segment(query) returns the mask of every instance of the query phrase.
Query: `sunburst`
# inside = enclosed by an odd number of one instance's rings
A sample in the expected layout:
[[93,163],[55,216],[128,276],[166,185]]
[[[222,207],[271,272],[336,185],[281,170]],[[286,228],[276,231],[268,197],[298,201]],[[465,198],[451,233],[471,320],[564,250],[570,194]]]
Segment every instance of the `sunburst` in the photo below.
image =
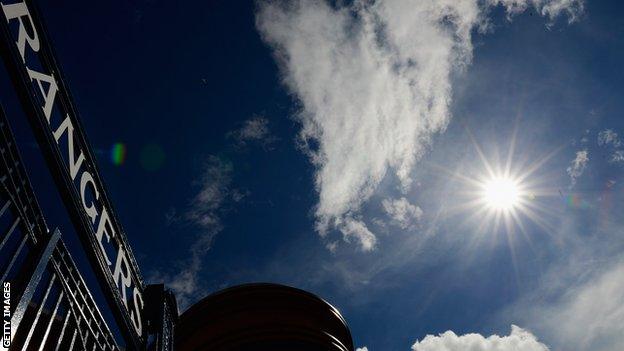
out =
[[496,177],[488,180],[482,185],[482,201],[491,209],[495,211],[512,211],[516,209],[524,195],[524,193],[516,180],[510,177]]
[[512,246],[515,234],[521,233],[530,244],[532,239],[525,225],[530,222],[540,228],[544,232],[555,233],[549,217],[556,215],[556,210],[547,206],[546,198],[554,196],[558,193],[556,188],[545,186],[548,182],[539,171],[561,148],[555,150],[532,161],[527,155],[516,155],[517,125],[513,132],[506,159],[502,162],[488,158],[470,131],[466,129],[480,162],[471,162],[470,169],[450,171],[445,168],[439,167],[457,181],[461,190],[455,194],[457,200],[446,212],[451,215],[461,214],[464,219],[459,226],[468,225],[475,234],[475,244],[482,239],[490,238],[489,242],[494,243],[496,235],[487,235],[501,233],[501,229],[506,234],[508,243]]

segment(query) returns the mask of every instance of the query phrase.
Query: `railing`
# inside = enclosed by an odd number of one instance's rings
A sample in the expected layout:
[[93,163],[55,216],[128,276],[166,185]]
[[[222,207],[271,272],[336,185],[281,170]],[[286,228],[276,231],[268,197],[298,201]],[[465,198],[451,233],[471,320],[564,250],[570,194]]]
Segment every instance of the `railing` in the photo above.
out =
[[120,350],[115,338],[108,326],[61,238],[60,230],[49,231],[21,161],[4,112],[0,109],[0,281],[10,283],[11,299],[10,311],[11,317],[10,350]]

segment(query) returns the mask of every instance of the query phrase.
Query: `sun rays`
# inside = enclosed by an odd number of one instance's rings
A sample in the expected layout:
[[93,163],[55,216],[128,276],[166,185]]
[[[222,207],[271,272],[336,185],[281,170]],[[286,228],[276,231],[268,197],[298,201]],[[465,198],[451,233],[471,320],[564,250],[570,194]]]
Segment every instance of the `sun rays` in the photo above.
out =
[[[472,233],[469,239],[470,245],[475,248],[484,242],[494,245],[501,239],[507,242],[513,255],[514,245],[519,236],[532,247],[532,237],[538,233],[554,234],[556,231],[552,219],[557,217],[557,209],[552,206],[553,197],[557,197],[558,191],[544,171],[544,166],[561,148],[538,157],[530,157],[527,146],[517,147],[517,133],[518,129],[516,125],[507,145],[488,146],[487,153],[467,128],[466,130],[473,152],[468,152],[466,158],[453,171],[445,167],[435,166],[449,176],[452,189],[450,194],[454,200],[446,205],[445,216],[454,217],[460,221],[453,221],[458,232]],[[505,151],[500,158],[500,149]],[[526,150],[519,153],[518,149]],[[529,226],[538,230],[529,229]]]
[[486,206],[495,211],[513,211],[519,203],[524,194],[516,180],[508,177],[498,177],[487,180],[483,185],[482,200]]

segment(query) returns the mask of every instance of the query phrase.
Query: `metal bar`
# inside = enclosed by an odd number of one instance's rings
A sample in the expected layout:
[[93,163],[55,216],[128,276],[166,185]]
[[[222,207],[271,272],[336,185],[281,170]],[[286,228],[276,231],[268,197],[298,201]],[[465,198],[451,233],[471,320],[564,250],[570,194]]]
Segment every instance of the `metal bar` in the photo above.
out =
[[6,269],[0,281],[5,281],[15,262],[20,253],[24,246],[28,238],[27,236],[24,236],[19,246],[13,255],[11,260],[6,268]]
[[92,335],[87,332],[89,331],[85,329],[83,334],[81,331],[80,335],[81,333],[83,344],[83,349],[86,349],[89,340],[89,336],[91,336]]
[[9,198],[5,204],[0,211],[0,216],[4,215],[4,213],[9,206],[11,202]]
[[[7,187],[5,183],[2,183],[2,188],[6,193],[6,194],[15,205],[15,209],[17,212],[17,216],[21,219],[26,219],[27,217],[25,212],[23,208],[20,208],[19,203],[19,199],[15,195],[11,193],[10,189]],[[32,240],[33,244],[37,244],[38,240],[39,239],[41,240],[42,238],[37,238],[33,230],[32,226],[26,225],[22,227],[26,230],[27,234]],[[46,231],[39,234],[47,234],[47,228]]]
[[64,295],[63,291],[61,291],[52,313],[45,332],[43,337],[40,343],[39,351],[42,351],[49,335],[51,328],[56,316],[57,311],[61,301],[64,296]]
[[12,225],[7,232],[7,233],[0,244],[0,250],[1,250],[19,223],[21,219],[19,216],[17,216]]
[[[40,227],[41,233],[48,233],[47,228],[36,199],[32,190],[32,187],[25,171],[24,167],[20,167],[21,159],[18,150],[14,142],[15,139],[8,123],[0,123],[0,130],[4,138],[7,142],[7,148],[8,158],[13,161],[13,165],[20,181],[20,187],[22,187],[24,191],[22,193],[25,198],[25,202],[28,206],[32,215],[33,226],[37,225]],[[2,114],[2,119],[6,121],[6,115],[0,105],[0,114]]]
[[[86,287],[86,285],[81,275],[75,270],[70,267],[77,267],[68,252],[67,254],[65,245],[61,242],[57,248],[59,268],[58,268],[61,273],[60,266],[63,266],[66,270],[67,274],[63,274],[65,276],[69,275],[69,277],[76,287],[76,289],[81,295],[82,299],[87,305],[94,306],[94,309],[89,309],[92,316],[94,318],[98,321],[104,321],[104,319],[96,305],[90,291]],[[105,336],[105,340],[110,349],[116,349],[116,343],[108,326],[105,322],[100,323],[96,323],[98,331]],[[64,286],[68,289],[70,289],[68,281]],[[73,294],[73,290],[70,290],[69,294]],[[92,311],[95,310],[96,314]]]
[[24,316],[29,302],[30,302],[43,273],[54,248],[60,237],[60,232],[57,228],[50,237],[46,245],[39,255],[37,265],[26,288],[19,301],[11,320],[11,339],[15,336],[16,329],[19,325]]
[[26,338],[22,347],[22,351],[26,350],[29,344],[35,329],[36,329],[41,313],[44,307],[52,287],[56,278],[56,277],[53,273],[43,298],[39,305],[35,318],[30,328]]
[[81,344],[82,345],[81,350],[85,350],[85,342],[83,334],[80,328],[80,326],[82,319],[74,312],[75,329],[75,333],[78,337],[78,339]]
[[[87,331],[91,333],[86,335],[95,335],[95,332],[91,326],[89,320],[84,313],[83,307],[78,304],[76,299],[75,294],[67,284],[69,284],[65,280],[61,280],[65,287],[68,292],[68,297],[71,297],[73,300],[70,299],[70,306],[75,307],[78,313],[74,313],[76,320],[77,327],[79,327],[80,321],[85,321],[86,332]],[[81,338],[84,338],[83,343],[86,343],[86,337],[83,337],[81,332]]]
[[64,318],[63,326],[60,333],[55,351],[58,351],[60,346],[62,343],[66,328],[70,319],[71,311],[72,310],[68,309],[65,315],[65,320]]
[[[71,288],[66,280],[61,279],[62,284],[69,298],[70,306],[74,312],[76,326],[79,331],[79,335],[82,343],[83,343],[83,350],[86,346],[87,342],[89,336],[95,335],[95,332],[91,326],[88,318],[84,313],[84,308],[78,304],[74,292]],[[85,323],[85,333],[80,332],[80,325],[83,320]]]
[[[20,162],[20,155],[14,143],[15,138],[11,130],[5,113],[0,105],[0,130],[2,133],[6,142],[6,151],[12,159],[13,164],[20,176],[23,189],[33,216],[33,222],[29,229],[31,232],[33,226],[37,226],[39,230],[40,236],[48,233],[48,229],[33,191],[32,186],[24,168],[19,166]],[[19,208],[19,205],[14,198],[12,202]],[[35,243],[41,238],[32,237]],[[27,221],[29,216],[24,216]],[[7,178],[3,177],[3,183]],[[6,163],[7,168],[11,166]],[[6,184],[3,184],[6,189]]]
[[[13,174],[15,171],[14,172],[14,167],[19,166],[13,162],[9,162],[9,160],[7,160],[6,152],[1,154],[3,160],[7,167],[7,171],[6,177],[3,177],[2,182],[5,183],[7,179],[8,179],[12,186],[15,191],[16,195],[20,193],[20,186],[15,182]],[[17,195],[16,201],[17,199],[16,206],[21,207],[21,201]]]
[[[0,192],[6,199],[1,201],[0,216],[5,215],[11,204],[15,204],[15,215],[20,218],[18,222],[23,224],[24,229],[39,253],[41,245],[37,245],[37,242],[46,241],[48,231],[40,208],[20,159],[19,150],[15,147],[14,138],[4,112],[0,105],[0,150],[3,154],[0,158],[0,170],[4,170],[5,174],[0,174],[3,182],[0,186]],[[79,312],[66,313],[61,337],[58,341],[56,349],[65,348],[69,345],[68,331],[73,323],[69,321],[78,315],[84,315],[86,328],[83,333],[79,333],[79,337],[92,333],[98,348],[103,349],[118,350],[117,343],[93,298],[81,275],[61,239],[60,239],[51,255],[52,266],[58,280],[68,279],[68,284],[77,296],[77,304],[84,305]],[[26,285],[31,277],[29,274],[23,274]],[[13,185],[19,183],[21,190],[17,192]],[[52,324],[46,340],[50,338],[53,328]],[[69,296],[68,292],[64,290],[64,297]],[[36,263],[36,259],[29,258]],[[21,202],[25,206],[19,206]],[[10,169],[10,173],[5,171]],[[68,308],[68,312],[72,311]]]
[[[19,195],[21,191],[20,189],[20,185],[15,181],[15,177],[14,173],[18,173],[14,170],[19,166],[19,161],[11,158],[11,154],[10,150],[5,150],[8,152],[3,152],[1,155],[4,162],[7,168],[8,174],[7,172],[8,179],[16,194],[14,201],[16,206],[21,209],[25,207],[22,202]],[[9,149],[12,145],[12,142],[7,142],[7,146]],[[6,177],[1,181],[5,184]]]
[[73,350],[75,341],[76,339],[77,331],[79,330],[75,329],[73,334],[69,349],[67,350]]

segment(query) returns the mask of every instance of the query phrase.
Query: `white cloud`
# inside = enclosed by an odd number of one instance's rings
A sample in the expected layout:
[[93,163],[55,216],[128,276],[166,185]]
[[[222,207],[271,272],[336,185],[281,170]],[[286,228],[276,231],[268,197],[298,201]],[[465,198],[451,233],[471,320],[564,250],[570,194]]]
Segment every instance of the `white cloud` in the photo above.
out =
[[558,315],[551,316],[558,321],[558,329],[565,341],[565,345],[578,345],[579,349],[594,350],[624,350],[624,290],[624,263],[619,263],[580,288],[577,294],[564,303],[558,310]]
[[191,200],[186,210],[178,216],[175,211],[170,211],[168,218],[171,223],[189,225],[195,230],[199,229],[198,234],[190,246],[188,258],[177,263],[175,271],[158,271],[152,273],[149,280],[157,282],[164,281],[166,285],[174,291],[179,305],[183,309],[207,292],[199,279],[199,275],[203,267],[203,257],[210,248],[214,238],[223,229],[222,218],[228,204],[240,201],[244,197],[243,193],[231,187],[232,175],[232,165],[214,156],[209,156],[205,163],[202,176],[196,183],[199,188],[198,192]]
[[583,11],[585,2],[577,0],[489,0],[488,2],[493,5],[501,5],[505,6],[509,14],[516,14],[524,11],[529,7],[535,8],[541,15],[546,16],[552,19],[564,13],[568,16],[569,23],[573,22]]
[[603,267],[600,272],[592,273],[590,279],[576,279],[584,281],[580,284],[573,284],[567,287],[562,297],[550,305],[534,304],[530,307],[530,321],[546,333],[550,334],[550,338],[562,349],[602,351],[615,350],[624,350],[624,295],[624,261],[620,261],[610,266]]
[[[517,320],[539,334],[555,350],[598,351],[624,350],[624,247],[622,239],[622,229],[624,221],[617,206],[607,209],[600,197],[585,197],[588,205],[586,213],[562,216],[557,229],[551,236],[560,240],[559,249],[552,253],[552,257],[539,275],[539,280],[536,285],[529,284],[520,298],[505,309],[499,311],[498,321]],[[605,194],[609,194],[609,202],[615,204],[622,203],[624,193],[616,190],[624,177],[620,174],[614,174],[612,178],[597,180],[594,184],[603,184],[606,180]]]
[[570,165],[566,170],[571,180],[571,186],[574,186],[578,177],[580,177],[583,173],[589,160],[588,154],[588,150],[581,150],[576,152],[576,156],[574,160],[572,160]]
[[624,150],[617,150],[613,152],[609,161],[613,163],[617,163],[624,162]]
[[512,324],[510,335],[504,336],[492,335],[486,338],[480,334],[467,334],[459,336],[452,331],[448,331],[437,336],[428,335],[422,340],[417,342],[412,346],[412,350],[417,351],[463,351],[467,350],[474,351],[548,351],[549,348],[538,340],[532,333]]
[[607,129],[598,133],[598,144],[602,146],[605,145],[610,145],[614,147],[618,147],[622,144],[619,138],[617,133],[610,129]]
[[423,213],[423,211],[417,206],[410,203],[404,196],[399,199],[384,199],[381,203],[386,214],[391,217],[392,223],[403,229],[406,229],[412,226],[419,221]]
[[336,251],[338,247],[338,243],[337,241],[333,241],[326,244],[326,248],[332,253],[336,253]]
[[365,346],[361,348],[357,348],[356,351],[368,351],[368,348]]
[[[318,231],[323,235],[328,229],[337,228],[345,235],[354,232],[343,227],[354,223],[346,219],[357,215],[385,176],[392,173],[397,177],[404,189],[410,186],[412,169],[425,150],[433,135],[444,130],[449,120],[449,107],[451,99],[451,74],[464,68],[470,63],[473,49],[472,36],[475,29],[486,27],[486,16],[492,6],[503,5],[510,15],[532,6],[550,19],[566,13],[571,21],[582,9],[582,0],[402,0],[338,2],[332,6],[321,0],[278,1],[260,2],[256,21],[263,40],[271,46],[280,65],[284,83],[301,103],[301,109],[297,116],[302,125],[300,139],[302,147],[316,167],[315,182],[320,197],[315,211]],[[362,220],[358,225],[366,234],[357,238],[369,240],[372,235]]]
[[624,150],[618,149],[622,144],[621,140],[616,132],[611,129],[606,129],[598,133],[598,145],[607,147],[606,146],[610,147],[612,153],[608,161],[612,163],[617,163],[624,162]]
[[266,148],[270,148],[275,139],[275,138],[270,131],[269,126],[269,121],[265,117],[255,116],[244,122],[240,128],[227,134],[228,138],[233,138],[238,147],[244,147],[249,143],[254,142],[259,144]]
[[355,238],[359,244],[362,251],[370,251],[374,249],[376,245],[377,240],[375,235],[370,231],[362,221],[350,217],[346,217],[339,225],[340,230],[344,237],[345,241],[350,241],[351,238]]

